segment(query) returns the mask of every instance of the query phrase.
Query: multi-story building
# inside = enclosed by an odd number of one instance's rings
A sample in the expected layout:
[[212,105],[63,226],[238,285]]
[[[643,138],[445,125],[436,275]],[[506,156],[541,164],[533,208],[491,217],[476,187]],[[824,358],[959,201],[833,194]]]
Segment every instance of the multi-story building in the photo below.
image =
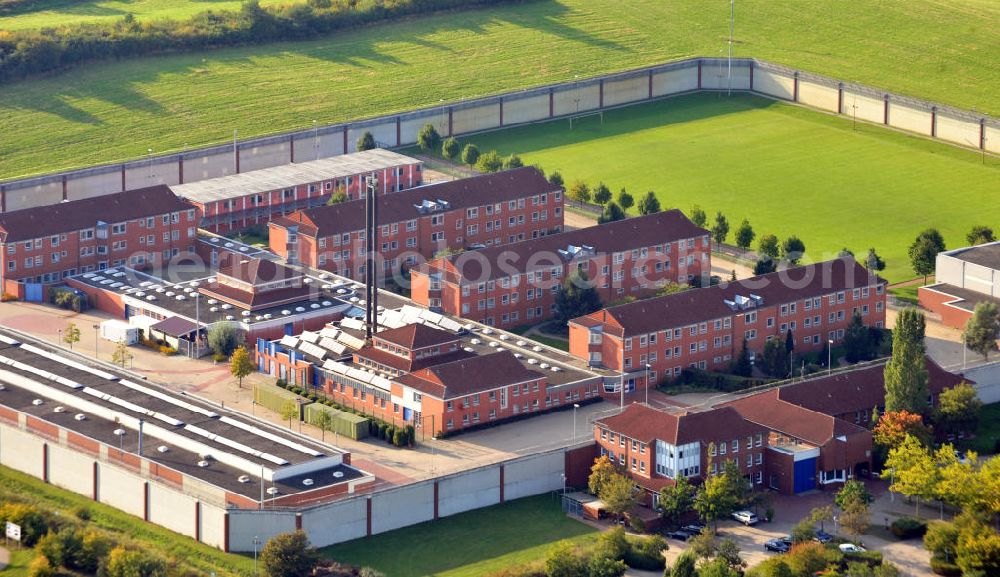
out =
[[485,335],[469,338],[430,324],[414,323],[379,331],[367,343],[358,329],[359,321],[346,319],[337,326],[331,325],[316,333],[308,332],[296,337],[286,337],[277,342],[257,341],[256,351],[258,366],[261,371],[300,385],[321,388],[324,394],[340,404],[391,423],[412,425],[424,434],[446,434],[520,416],[544,412],[598,399],[601,376],[555,361],[558,354],[539,354],[525,343],[521,347],[513,341],[500,339],[487,343]]
[[939,253],[936,258],[935,283],[930,285],[918,288],[918,298],[921,306],[940,316],[942,323],[953,328],[963,329],[972,315],[976,305],[981,302],[993,303],[1000,306],[1000,241],[956,249]]
[[569,322],[570,353],[592,364],[627,373],[627,390],[656,383],[660,379],[679,376],[686,366],[710,371],[725,370],[740,353],[745,341],[751,355],[761,354],[768,339],[793,336],[795,354],[819,350],[828,342],[836,344],[842,340],[854,313],[858,313],[867,327],[883,327],[885,320],[886,281],[869,272],[851,257],[788,269],[735,282],[681,292],[604,309]]
[[202,211],[201,228],[220,233],[236,231],[255,225],[266,225],[271,218],[298,210],[325,204],[333,194],[342,193],[349,199],[363,198],[366,193],[365,177],[376,176],[379,195],[419,186],[423,183],[422,163],[418,160],[387,150],[374,149],[361,152],[239,173],[216,178],[170,186],[174,193],[197,205]]
[[[522,168],[436,184],[381,197],[378,206],[379,235],[378,256],[383,271],[396,271],[402,266],[415,266],[442,250],[456,250],[513,243],[561,231],[563,224],[563,197],[561,188],[548,182],[535,167]],[[302,210],[270,222],[269,240],[272,251],[292,262],[332,271],[350,278],[363,279],[365,262],[364,224],[365,218],[365,201],[354,201]]]
[[687,283],[711,271],[709,232],[695,225],[677,209],[547,236],[506,246],[498,246],[435,259],[411,270],[411,295],[414,300],[434,310],[474,320],[490,326],[509,327],[546,320],[554,314],[556,291],[575,270],[583,271],[603,302],[649,295],[668,283]]
[[0,277],[4,291],[23,297],[26,284],[36,285],[57,282],[73,275],[127,265],[139,269],[151,266],[160,266],[176,256],[192,252],[199,220],[197,207],[175,196],[167,186],[159,186],[0,214]]

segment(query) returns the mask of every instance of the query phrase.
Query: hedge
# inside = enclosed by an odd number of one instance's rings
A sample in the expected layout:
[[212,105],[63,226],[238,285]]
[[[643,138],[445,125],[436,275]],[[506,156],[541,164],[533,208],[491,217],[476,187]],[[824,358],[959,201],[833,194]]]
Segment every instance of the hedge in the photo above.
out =
[[667,379],[660,385],[667,388],[680,385],[688,385],[712,389],[724,392],[734,392],[768,383],[771,380],[748,378],[730,374],[705,371],[688,367],[682,370],[681,374],[677,378]]
[[935,556],[930,559],[930,566],[933,573],[947,577],[960,577],[962,574],[962,569],[953,562],[949,562],[939,557]]
[[927,523],[922,520],[910,517],[900,517],[891,524],[891,532],[898,538],[902,540],[915,538],[923,536],[927,530]]
[[310,403],[304,407],[304,417],[306,422],[315,426],[318,421],[318,414],[327,413],[333,417],[331,431],[355,440],[367,437],[369,433],[369,419],[361,416],[337,410],[318,403]]

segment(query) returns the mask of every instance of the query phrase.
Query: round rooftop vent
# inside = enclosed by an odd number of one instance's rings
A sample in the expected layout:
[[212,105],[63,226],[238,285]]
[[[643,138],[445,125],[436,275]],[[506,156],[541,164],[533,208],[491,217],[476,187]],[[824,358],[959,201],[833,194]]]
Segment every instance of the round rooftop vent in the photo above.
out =
[[499,338],[503,341],[507,341],[510,340],[510,336],[505,334],[501,334]]
[[241,315],[244,317],[248,317],[251,316],[251,312],[247,310],[248,311],[242,311]]
[[531,358],[533,359],[528,359],[527,363],[533,365],[538,364],[538,361],[539,360]]
[[151,302],[156,300],[156,297],[153,295],[148,295],[146,298],[146,300]]
[[330,301],[326,300],[322,302],[322,305],[326,307],[332,306],[334,304]]
[[345,289],[341,288],[336,290],[337,294],[338,294],[342,295],[347,293],[348,291]]
[[164,294],[168,297],[174,297],[176,293],[172,291],[168,291]]
[[532,347],[532,350],[536,352],[540,352],[543,350],[541,346],[540,346],[537,345]]
[[488,346],[492,348],[495,348],[499,346],[497,342],[492,341],[488,343]]
[[35,406],[39,406],[45,403],[44,402],[42,399],[34,399],[31,403]]
[[552,372],[559,372],[561,371],[560,367],[556,366],[552,366],[551,369]]
[[238,478],[238,482],[243,483],[249,483],[250,479],[250,477],[251,476],[243,474],[245,475],[240,475]]
[[320,278],[325,280],[331,278],[331,275],[327,273],[324,273],[320,275]]
[[314,483],[313,479],[309,478],[305,478],[307,479],[303,479],[302,484],[305,486],[312,486]]
[[228,310],[232,308],[233,308],[231,304],[225,303],[221,305],[221,308],[224,310]]
[[232,315],[226,315],[225,319],[229,321],[231,321],[235,319],[236,318]]
[[231,242],[226,242],[224,245],[225,248],[231,248],[235,245]]
[[490,335],[494,333],[494,332],[492,329],[488,328],[484,328],[482,332],[484,333],[482,334]]
[[305,311],[305,308],[300,306],[295,308],[295,311],[300,313]]
[[113,430],[113,434],[117,436],[123,436],[127,433],[124,429],[120,428]]
[[313,279],[307,277],[303,279],[303,283],[306,284],[311,284],[313,281]]
[[514,353],[515,358],[519,359],[523,358],[523,355],[520,353]]
[[210,312],[214,313],[219,311],[218,307],[214,307],[214,306],[209,308],[209,312]]
[[208,299],[207,302],[209,305],[213,305],[217,304],[218,301],[215,299]]
[[316,309],[320,308],[320,304],[316,303],[312,303],[310,306],[311,309]]
[[209,461],[205,460],[201,460],[197,462],[197,466],[201,468],[205,468],[209,466]]
[[52,410],[56,413],[62,413],[66,411],[65,407],[61,406],[57,406]]
[[271,487],[266,490],[267,494],[272,495],[272,496],[278,494],[279,490],[275,487]]
[[291,314],[291,311],[287,309],[285,309],[281,311],[282,316],[283,315],[287,315],[286,316]]
[[336,471],[332,473],[332,474],[334,478],[342,478],[344,475],[344,473],[340,471]]
[[481,340],[477,338],[474,338],[469,341],[473,344],[476,345],[478,345],[482,343],[482,341]]
[[550,365],[547,363],[541,363],[539,366],[540,368],[545,369],[549,368]]
[[522,347],[526,345],[526,342],[523,340],[517,340],[515,344],[520,347]]
[[156,450],[160,453],[166,453],[169,451],[169,447],[165,445],[159,445]]
[[86,420],[87,416],[83,413],[79,413],[74,416],[74,420],[78,421],[82,421]]
[[263,320],[264,317],[261,315],[256,315],[255,318],[256,321],[260,321]]
[[474,352],[475,348],[474,350],[472,347],[466,347],[463,349],[467,352]]

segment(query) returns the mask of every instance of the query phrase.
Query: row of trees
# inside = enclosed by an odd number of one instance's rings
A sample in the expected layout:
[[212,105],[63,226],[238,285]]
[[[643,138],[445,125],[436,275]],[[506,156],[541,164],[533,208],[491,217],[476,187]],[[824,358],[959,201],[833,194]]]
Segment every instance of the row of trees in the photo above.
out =
[[648,191],[637,201],[623,186],[615,196],[609,187],[601,181],[591,189],[584,181],[577,180],[569,187],[568,196],[581,204],[592,203],[605,208],[599,222],[608,222],[624,219],[628,210],[634,206],[641,216],[662,211],[661,204],[654,191]]
[[261,6],[257,0],[246,0],[238,11],[208,10],[185,20],[160,19],[139,21],[130,13],[115,21],[85,22],[32,30],[0,30],[0,81],[63,69],[96,59],[122,59],[151,54],[302,39],[409,15],[481,5],[504,4],[511,0],[399,0],[368,2],[352,0],[310,0],[306,2]]
[[[924,277],[924,282],[926,285],[927,276],[934,274],[937,254],[946,250],[946,246],[942,235],[936,228],[928,228],[918,234],[908,250],[908,254],[910,258],[912,267],[915,273]],[[966,242],[970,245],[976,245],[995,241],[996,237],[992,228],[984,225],[974,225],[966,235]]]

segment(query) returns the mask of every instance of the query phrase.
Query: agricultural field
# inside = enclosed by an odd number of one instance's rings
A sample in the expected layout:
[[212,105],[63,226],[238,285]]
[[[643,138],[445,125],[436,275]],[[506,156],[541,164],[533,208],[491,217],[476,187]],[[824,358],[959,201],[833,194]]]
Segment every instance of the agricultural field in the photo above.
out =
[[[242,138],[360,118],[701,55],[717,56],[727,47],[729,3],[595,0],[539,0],[516,5],[441,14],[339,33],[311,41],[272,44],[129,60],[96,62],[64,73],[4,84],[0,94],[0,179],[140,157],[151,147],[156,154],[228,141],[236,129]],[[743,0],[737,3],[734,55],[755,57],[962,107],[994,112],[1000,110],[1000,36],[992,32],[1000,20],[1000,4],[990,0],[921,0],[873,3],[811,2],[807,11],[793,1]],[[215,3],[150,0],[126,5],[141,16],[180,15],[193,7],[223,7],[236,2]],[[54,10],[117,13],[125,3],[64,1],[39,3]],[[38,14],[25,12],[0,26],[16,26]]]
[[[38,0],[24,2],[5,8],[4,2],[0,1],[0,30],[36,29],[88,22],[96,22],[119,19],[126,14],[131,14],[139,20],[148,20],[165,18],[174,19],[185,19],[203,11],[240,10],[241,0],[215,0],[211,1],[185,0]],[[290,3],[286,0],[260,0],[260,5]]]
[[602,180],[615,192],[624,187],[636,196],[655,190],[663,208],[677,207],[688,212],[697,203],[708,213],[710,225],[721,210],[730,223],[729,243],[743,218],[747,218],[758,235],[772,233],[781,238],[796,234],[804,241],[811,260],[833,258],[844,246],[863,256],[871,246],[888,262],[884,275],[892,282],[914,277],[907,254],[908,245],[923,228],[938,227],[949,247],[963,246],[968,228],[979,223],[995,226],[1000,222],[1000,203],[996,202],[1000,163],[998,159],[925,139],[827,114],[757,96],[696,94],[606,112],[602,123],[595,115],[576,121],[571,131],[566,119],[469,137],[482,150],[496,149],[503,154],[518,153],[526,164],[537,164],[549,172],[558,170],[569,185],[578,178],[592,187]]
[[543,560],[552,544],[565,538],[581,544],[593,540],[597,534],[596,529],[567,517],[560,509],[558,501],[550,494],[522,499],[421,524],[378,535],[328,547],[321,550],[325,557],[341,562],[372,567],[392,577],[479,577],[521,564]]

